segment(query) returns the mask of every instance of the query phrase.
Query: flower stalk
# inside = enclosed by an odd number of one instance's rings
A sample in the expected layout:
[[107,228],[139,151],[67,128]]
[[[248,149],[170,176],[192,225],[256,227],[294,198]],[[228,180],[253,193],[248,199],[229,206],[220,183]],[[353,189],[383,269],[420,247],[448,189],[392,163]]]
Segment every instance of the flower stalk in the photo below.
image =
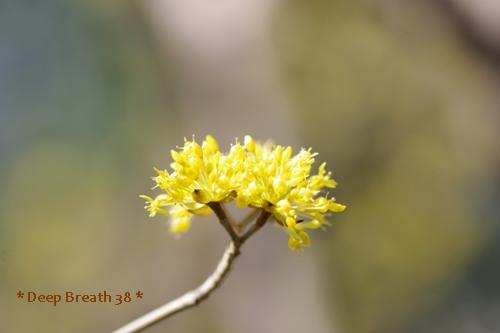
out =
[[215,270],[200,286],[165,304],[114,331],[113,333],[132,333],[139,332],[161,321],[178,313],[198,305],[209,297],[211,293],[219,287],[227,276],[230,271],[234,261],[239,256],[241,246],[257,231],[264,226],[271,214],[263,210],[261,212],[257,219],[245,233],[240,234],[234,226],[238,226],[232,220],[226,212],[224,206],[220,203],[211,203],[207,205],[212,208],[222,225],[232,239],[226,248]]
[[238,236],[235,229],[234,228],[235,224],[229,217],[227,213],[221,203],[217,202],[211,202],[206,205],[208,206],[213,210],[215,214],[218,218],[221,224],[226,230],[234,242],[237,242],[239,237]]

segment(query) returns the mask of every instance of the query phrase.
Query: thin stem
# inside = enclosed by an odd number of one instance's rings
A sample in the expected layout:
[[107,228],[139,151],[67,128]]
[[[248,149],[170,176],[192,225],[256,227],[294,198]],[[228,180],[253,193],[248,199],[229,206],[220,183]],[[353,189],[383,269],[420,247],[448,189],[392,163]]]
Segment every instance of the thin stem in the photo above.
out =
[[226,230],[230,236],[233,241],[237,243],[239,242],[238,238],[239,238],[232,226],[234,223],[229,217],[226,213],[226,212],[223,206],[218,202],[211,202],[207,204],[214,212],[218,218],[220,222]]
[[162,320],[182,311],[198,305],[202,301],[208,298],[211,293],[221,284],[229,272],[235,259],[240,253],[240,249],[244,242],[263,226],[271,215],[269,212],[262,210],[256,221],[245,234],[239,236],[233,228],[234,223],[228,216],[220,203],[215,202],[206,204],[214,211],[220,222],[232,238],[215,270],[205,281],[202,285],[186,293],[173,301],[169,302],[124,326],[112,333],[132,333],[139,332],[152,325]]
[[260,209],[256,208],[253,208],[237,225],[237,231],[239,232],[243,231],[246,226],[253,221],[255,217],[259,214]]
[[221,203],[222,208],[223,208],[226,215],[229,223],[233,230],[238,234],[238,223],[236,222],[229,209],[227,209],[225,205]]
[[237,245],[231,241],[224,253],[215,270],[205,281],[202,285],[186,293],[180,297],[154,310],[113,332],[114,333],[128,333],[139,332],[156,323],[177,313],[197,305],[208,297],[222,282],[227,275],[231,268],[234,260],[239,254],[239,250]]
[[270,216],[271,215],[268,211],[262,210],[260,214],[255,223],[251,226],[247,232],[240,237],[240,241],[243,243],[264,225]]

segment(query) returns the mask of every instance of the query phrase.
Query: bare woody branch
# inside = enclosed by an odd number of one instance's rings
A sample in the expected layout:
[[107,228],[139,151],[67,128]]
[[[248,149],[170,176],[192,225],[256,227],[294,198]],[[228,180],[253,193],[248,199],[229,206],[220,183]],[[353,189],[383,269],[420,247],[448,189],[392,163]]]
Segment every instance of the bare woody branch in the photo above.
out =
[[240,248],[246,240],[250,237],[264,225],[270,216],[270,213],[262,210],[256,221],[249,229],[246,233],[240,236],[233,228],[236,224],[230,220],[223,207],[220,203],[209,203],[210,208],[215,212],[220,222],[232,238],[214,272],[198,287],[173,300],[120,328],[112,333],[132,333],[139,332],[156,323],[175,314],[195,306],[209,297],[212,292],[222,283],[232,267],[234,261],[240,252]]
[[227,275],[231,268],[234,260],[238,255],[239,251],[234,242],[231,241],[224,253],[215,270],[205,281],[202,285],[186,293],[180,297],[154,310],[113,332],[114,333],[126,333],[139,332],[148,327],[156,323],[177,313],[195,306],[208,297],[222,282]]
[[254,208],[237,224],[236,229],[238,232],[242,232],[246,227],[248,225],[259,215],[260,209],[258,208]]
[[233,228],[235,224],[229,217],[224,208],[219,202],[211,202],[207,204],[214,212],[218,218],[223,227],[224,227],[234,242],[238,243],[238,236],[236,232]]

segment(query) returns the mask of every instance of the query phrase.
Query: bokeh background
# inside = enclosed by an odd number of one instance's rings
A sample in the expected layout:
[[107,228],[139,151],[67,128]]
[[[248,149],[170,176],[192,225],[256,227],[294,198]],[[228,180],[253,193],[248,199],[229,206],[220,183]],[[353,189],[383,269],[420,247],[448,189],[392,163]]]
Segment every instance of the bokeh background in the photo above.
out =
[[[286,233],[270,225],[249,241],[228,280],[205,304],[161,323],[147,332],[304,332],[379,333],[420,332],[487,333],[500,331],[500,2],[491,0],[406,0],[220,0],[215,2],[194,0],[100,1],[92,0],[2,0],[0,10],[0,332],[108,332],[198,285],[212,271],[228,238],[212,216],[195,220],[191,232],[175,241],[161,217],[149,221],[137,195],[150,192],[152,166],[167,167],[170,149],[193,135],[200,139],[211,132],[223,146],[246,134],[299,147],[313,147],[328,164],[340,186],[334,192],[338,200],[350,206],[344,214],[336,214],[328,231],[313,233],[313,246],[299,254],[288,251]],[[14,296],[19,289],[58,294],[68,290],[91,293],[106,289],[112,293],[143,290],[144,299],[120,306],[105,304],[25,304]]]

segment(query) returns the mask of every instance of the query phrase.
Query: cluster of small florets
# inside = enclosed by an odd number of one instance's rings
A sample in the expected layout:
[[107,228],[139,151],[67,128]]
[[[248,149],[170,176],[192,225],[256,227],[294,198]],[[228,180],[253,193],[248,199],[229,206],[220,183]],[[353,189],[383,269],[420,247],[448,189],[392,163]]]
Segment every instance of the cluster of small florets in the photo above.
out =
[[342,212],[346,207],[336,202],[334,198],[329,198],[322,193],[323,189],[336,187],[336,183],[331,177],[331,173],[325,171],[325,163],[320,165],[317,174],[310,175],[316,154],[309,149],[302,149],[294,156],[291,147],[285,147],[268,142],[264,144],[257,143],[249,136],[245,136],[243,145],[237,141],[231,147],[228,153],[222,154],[214,137],[207,136],[201,145],[194,141],[186,141],[180,149],[171,151],[173,161],[171,165],[172,172],[156,169],[157,176],[153,177],[156,186],[165,192],[155,197],[141,196],[146,202],[146,208],[152,218],[158,213],[170,216],[170,230],[174,233],[181,233],[188,230],[193,215],[210,213],[209,203],[218,202],[222,203],[234,200],[239,207],[249,207],[262,209],[270,213],[276,222],[285,228],[289,235],[288,245],[292,249],[298,249],[310,245],[310,239],[305,230],[319,228],[325,224],[325,214],[332,212]]

